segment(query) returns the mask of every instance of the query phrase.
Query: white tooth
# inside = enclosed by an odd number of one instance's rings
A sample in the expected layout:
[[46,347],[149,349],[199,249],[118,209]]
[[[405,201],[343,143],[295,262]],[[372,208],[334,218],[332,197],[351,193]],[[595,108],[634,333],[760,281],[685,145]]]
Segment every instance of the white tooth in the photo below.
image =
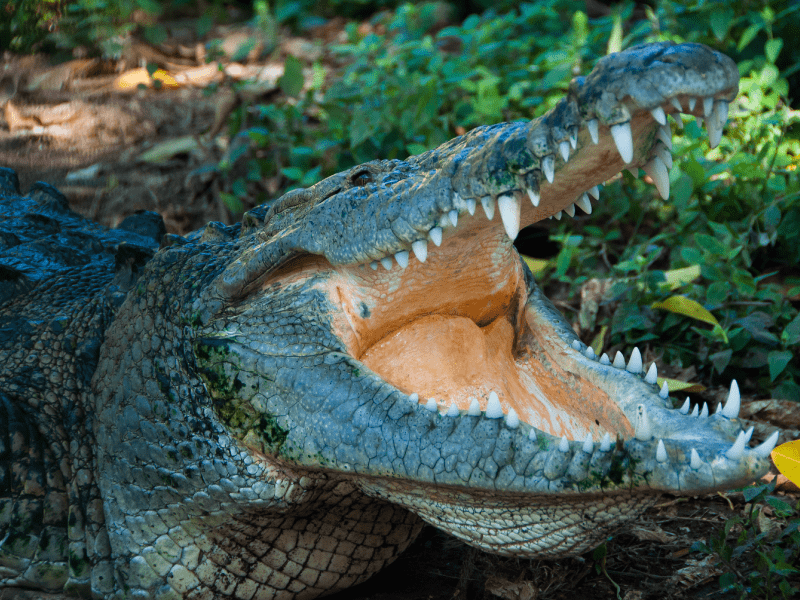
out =
[[582,345],[580,341],[578,340],[574,340],[571,342],[571,346],[574,350],[578,351],[581,351]]
[[586,121],[586,125],[593,143],[596,145],[599,143],[599,129],[598,127],[599,123],[597,119],[591,119]]
[[689,412],[691,404],[688,396],[685,401],[679,410],[680,410],[681,414],[687,415]]
[[425,406],[426,409],[432,412],[436,412],[438,408],[435,398],[429,398]]
[[675,107],[678,112],[682,112],[683,110],[682,106],[680,102],[677,98],[678,97],[673,97],[669,99],[674,108]]
[[484,211],[488,220],[492,220],[494,216],[495,212],[495,206],[494,199],[489,196],[485,196],[481,198],[481,204]]
[[635,347],[632,352],[631,356],[626,367],[626,370],[634,374],[639,374],[642,370],[642,361],[640,352],[638,348],[639,347]]
[[585,193],[574,203],[578,206],[587,214],[592,214],[592,207],[591,202],[587,193]]
[[625,368],[626,365],[625,360],[623,354],[619,351],[615,354],[615,358],[613,362],[613,366],[617,368],[621,369]]
[[663,126],[658,129],[657,134],[657,139],[663,142],[668,149],[672,151],[672,140],[671,129],[667,126]]
[[669,394],[669,389],[666,381],[664,381],[661,388],[659,392],[659,396],[663,399],[667,399]]
[[442,235],[443,235],[441,227],[433,227],[429,232],[429,236],[431,240],[437,247],[441,245],[442,241]]
[[754,429],[753,425],[745,431],[745,440],[748,444],[752,436]]
[[454,209],[448,212],[448,216],[451,223],[452,223],[453,227],[457,227],[458,217],[458,211]]
[[699,405],[694,405],[691,414],[692,417],[698,417],[699,415]]
[[532,428],[531,429],[528,436],[529,440],[534,441],[538,440],[537,439],[537,437],[536,430]]
[[578,148],[577,147],[577,128],[575,128],[569,137],[569,142],[573,150]]
[[566,436],[562,436],[558,448],[560,451],[565,453],[569,451],[569,444],[567,439]]
[[446,416],[451,417],[455,417],[459,416],[460,412],[456,404],[452,403],[448,409],[446,413]]
[[702,129],[704,125],[704,120],[702,117],[698,116],[696,116],[696,122],[699,128]]
[[728,114],[729,106],[728,102],[723,100],[715,101],[714,108],[715,116],[717,124],[721,128],[725,126],[727,122],[728,118]]
[[417,393],[413,393],[409,395],[408,399],[412,402],[417,403],[419,399],[419,397]]
[[706,120],[706,124],[708,133],[709,147],[714,148],[718,146],[721,140],[722,134],[722,127],[716,122],[716,118],[713,117]]
[[646,441],[652,439],[652,433],[650,424],[645,405],[639,404],[637,408],[638,414],[638,421],[635,430],[635,436],[637,440]]
[[412,249],[417,259],[422,263],[426,262],[427,256],[427,240],[418,240],[412,243]]
[[401,251],[396,253],[395,253],[394,257],[400,267],[404,269],[408,266],[409,258],[409,251]]
[[690,456],[690,465],[692,469],[697,470],[701,468],[703,463],[698,454],[696,449],[692,448]]
[[599,450],[603,452],[607,452],[610,450],[611,446],[611,441],[609,433],[606,432],[601,442],[601,444]]
[[584,453],[591,454],[593,450],[593,443],[592,434],[590,431],[586,436],[583,443],[582,450]]
[[592,360],[596,359],[596,354],[591,346],[588,346],[584,352],[584,355],[588,358]]
[[669,176],[666,166],[659,156],[654,156],[643,168],[653,181],[662,198],[667,199],[669,198]]
[[596,185],[594,186],[588,190],[588,194],[594,198],[594,199],[599,200],[600,192],[600,187]]
[[706,119],[712,114],[714,105],[714,101],[713,97],[707,97],[703,99],[703,114]]
[[391,270],[392,266],[392,262],[390,257],[383,257],[380,261],[381,265],[388,271]]
[[690,97],[688,101],[689,112],[693,112],[696,104],[697,99],[694,97]]
[[666,120],[666,116],[664,110],[660,106],[653,108],[650,112],[654,119],[661,125],[665,125],[667,121]]
[[715,411],[715,415],[721,413],[723,406],[721,402],[719,402],[716,407]]
[[673,119],[678,129],[682,130],[684,126],[684,124],[682,118],[680,114],[673,114]]
[[480,402],[475,398],[473,396],[470,400],[470,404],[467,413],[468,416],[480,416],[481,412]]
[[657,461],[663,463],[668,461],[668,457],[663,440],[659,439],[658,446],[657,444],[656,459]]
[[503,416],[503,412],[502,407],[500,403],[499,398],[496,392],[492,391],[489,395],[486,411],[485,413],[487,418],[494,419],[500,418]]
[[613,138],[617,149],[621,157],[625,163],[631,163],[634,155],[633,142],[630,121],[616,125],[612,125],[610,129]]
[[503,195],[497,198],[497,204],[503,225],[508,236],[511,241],[515,241],[520,229],[520,202],[515,195]]
[[552,155],[548,155],[543,158],[541,165],[546,178],[549,183],[553,183],[554,177],[555,162]]
[[564,209],[564,213],[565,211],[570,217],[574,217],[575,215],[575,204],[573,203]]
[[702,418],[707,418],[709,414],[708,404],[704,401],[702,409],[700,411],[700,415],[698,415]]
[[740,431],[734,444],[727,450],[726,455],[729,459],[733,460],[737,460],[742,457],[746,443],[745,435],[744,431]]
[[600,364],[605,365],[610,365],[611,363],[610,359],[606,353],[603,353],[600,358]]
[[526,190],[529,197],[534,207],[538,207],[541,199],[539,192],[531,188],[527,188]]
[[377,261],[373,261],[370,263],[370,267],[374,270],[377,270],[378,266],[378,262]]
[[667,169],[671,169],[673,165],[673,161],[671,153],[664,144],[657,144],[655,150],[656,155],[663,161]]
[[563,159],[565,163],[568,162],[570,153],[570,147],[568,141],[563,141],[559,143],[559,149]]
[[465,203],[468,211],[470,215],[474,215],[476,208],[476,200],[472,198],[465,200]]
[[722,415],[730,419],[737,418],[739,414],[741,402],[740,394],[737,381],[733,379],[726,402],[722,410]]
[[506,416],[505,421],[508,428],[513,429],[517,428],[519,424],[519,419],[517,414],[513,408],[509,408],[509,412]]
[[654,361],[649,368],[645,376],[644,381],[650,384],[657,384],[657,367]]
[[563,211],[558,211],[553,217],[557,220],[561,220],[563,213]]
[[779,435],[779,431],[776,431],[768,437],[762,444],[753,449],[753,452],[758,456],[764,458],[768,457],[771,453],[777,443]]

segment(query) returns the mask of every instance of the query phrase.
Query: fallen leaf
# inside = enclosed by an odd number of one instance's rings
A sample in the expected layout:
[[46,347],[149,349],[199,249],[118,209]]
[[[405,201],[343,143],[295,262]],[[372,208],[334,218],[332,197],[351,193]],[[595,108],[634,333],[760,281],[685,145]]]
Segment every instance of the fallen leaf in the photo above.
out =
[[528,256],[522,255],[521,256],[533,274],[535,275],[542,271],[546,267],[548,262],[547,260],[537,259]]
[[800,440],[796,440],[779,445],[772,451],[771,456],[773,461],[780,472],[796,485],[800,485]]
[[697,302],[680,295],[674,295],[663,301],[653,303],[651,307],[667,310],[674,313],[683,315],[710,324],[721,331],[724,339],[727,344],[727,337],[716,318],[710,312]]
[[689,393],[703,392],[706,388],[700,384],[682,381],[674,379],[658,377],[657,380],[657,384],[660,388],[666,381],[669,392],[674,392],[681,391]]

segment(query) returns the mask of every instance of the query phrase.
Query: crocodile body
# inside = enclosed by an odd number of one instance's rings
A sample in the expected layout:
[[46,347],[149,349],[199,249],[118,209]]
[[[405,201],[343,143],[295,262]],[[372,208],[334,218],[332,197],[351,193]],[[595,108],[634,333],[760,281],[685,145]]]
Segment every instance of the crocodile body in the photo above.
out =
[[505,555],[556,557],[583,553],[667,492],[695,493],[741,485],[764,473],[776,437],[753,449],[738,420],[738,389],[714,416],[675,408],[635,349],[629,360],[593,355],[539,290],[511,244],[521,226],[580,208],[589,211],[596,186],[626,167],[645,166],[663,195],[668,195],[666,114],[683,111],[705,117],[711,141],[717,142],[739,83],[735,63],[702,45],[652,44],[604,58],[587,77],[574,80],[566,97],[540,119],[482,127],[417,157],[366,163],[249,212],[232,228],[216,223],[184,238],[165,236],[160,221],[143,213],[108,231],[75,216],[56,189],[39,184],[23,198],[11,171],[2,171],[0,292],[0,584],[105,599],[310,598],[349,587],[375,574],[408,546],[426,521],[486,551]]

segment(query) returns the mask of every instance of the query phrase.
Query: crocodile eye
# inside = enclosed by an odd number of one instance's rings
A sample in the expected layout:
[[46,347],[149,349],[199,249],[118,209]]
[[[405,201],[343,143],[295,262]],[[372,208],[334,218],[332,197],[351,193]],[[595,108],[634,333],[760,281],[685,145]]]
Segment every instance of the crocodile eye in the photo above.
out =
[[358,172],[351,177],[351,182],[356,186],[361,187],[365,186],[372,181],[372,174],[368,171],[364,170]]

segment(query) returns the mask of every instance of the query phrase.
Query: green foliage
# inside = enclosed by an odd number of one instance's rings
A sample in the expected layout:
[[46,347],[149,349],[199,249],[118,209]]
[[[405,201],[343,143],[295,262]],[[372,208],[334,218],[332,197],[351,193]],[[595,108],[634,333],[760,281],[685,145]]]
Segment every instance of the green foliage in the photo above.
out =
[[[724,572],[718,580],[722,591],[735,593],[738,598],[787,598],[795,596],[799,590],[790,583],[800,572],[796,565],[800,559],[800,503],[793,506],[780,497],[770,495],[774,490],[774,482],[743,489],[745,500],[749,503],[744,516],[737,516],[726,521],[723,528],[713,533],[707,543],[699,542],[694,544],[692,550],[718,557]],[[765,511],[774,513],[775,519],[765,517]]]

